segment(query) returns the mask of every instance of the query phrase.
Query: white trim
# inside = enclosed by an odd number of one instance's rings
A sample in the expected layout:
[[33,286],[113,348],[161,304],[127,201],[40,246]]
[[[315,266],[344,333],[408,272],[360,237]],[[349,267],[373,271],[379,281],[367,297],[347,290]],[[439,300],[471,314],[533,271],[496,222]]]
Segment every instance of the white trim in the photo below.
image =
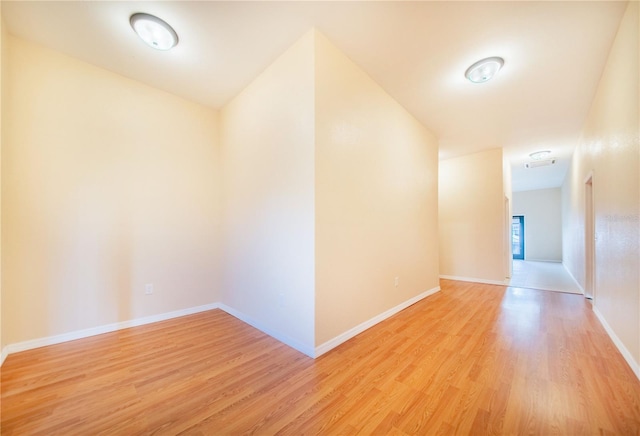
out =
[[487,284],[509,286],[509,281],[507,280],[500,281],[475,278],[464,277],[444,275],[438,276],[442,279],[461,281],[478,283]]
[[0,354],[0,368],[8,355],[8,351],[7,347],[3,347]]
[[575,295],[584,295],[578,291],[565,290],[561,289],[543,286],[535,285],[525,285],[527,286],[510,284],[509,287],[511,288],[524,289],[528,289],[536,291],[549,291],[568,294]]
[[562,260],[558,260],[542,259],[532,259],[528,258],[523,260],[521,259],[513,259],[515,260],[526,261],[537,262],[556,263],[562,263]]
[[634,360],[632,355],[622,342],[617,336],[597,307],[593,306],[593,311],[596,316],[613,342],[616,346],[638,379],[640,379],[640,365]]
[[247,315],[220,302],[219,308],[234,317],[272,337],[285,344],[303,353],[310,357],[315,358],[313,347],[310,346],[279,332],[272,329],[259,322]]
[[220,308],[219,302],[205,305],[140,318],[99,326],[58,335],[35,339],[8,345],[3,348],[2,352],[3,362],[5,357],[10,354],[50,345],[61,343],[124,329],[180,317],[210,310]]
[[315,348],[315,357],[318,357],[368,329],[401,311],[406,308],[427,297],[441,290],[439,285],[414,297],[358,325],[347,331],[320,345]]
[[580,284],[576,279],[567,266],[566,266],[563,261],[562,265],[565,270],[569,275],[575,283],[583,295],[585,294],[584,290]]

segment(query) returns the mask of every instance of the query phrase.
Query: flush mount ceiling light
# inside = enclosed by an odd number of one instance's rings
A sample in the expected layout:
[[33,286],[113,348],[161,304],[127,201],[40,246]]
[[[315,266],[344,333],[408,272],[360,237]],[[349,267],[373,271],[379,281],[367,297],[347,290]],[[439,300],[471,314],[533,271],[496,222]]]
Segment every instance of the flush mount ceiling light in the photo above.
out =
[[550,156],[551,152],[552,151],[546,150],[542,151],[539,151],[532,153],[529,155],[531,159],[538,160],[542,160]]
[[168,50],[175,46],[178,42],[178,36],[172,27],[164,21],[155,16],[144,13],[135,13],[130,18],[130,23],[133,29],[146,44],[155,49],[162,50]]
[[465,77],[470,81],[474,83],[483,83],[489,81],[501,68],[504,64],[504,60],[499,57],[490,57],[481,60],[475,63],[468,68],[465,73]]
[[536,168],[546,166],[552,165],[556,163],[556,159],[548,159],[544,160],[537,160],[532,162],[528,162],[524,164],[524,167],[528,169]]

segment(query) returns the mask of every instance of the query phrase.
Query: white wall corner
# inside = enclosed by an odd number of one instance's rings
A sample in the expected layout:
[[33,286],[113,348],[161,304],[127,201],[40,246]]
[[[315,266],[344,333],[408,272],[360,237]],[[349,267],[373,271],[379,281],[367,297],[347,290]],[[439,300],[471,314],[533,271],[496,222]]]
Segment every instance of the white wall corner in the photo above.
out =
[[509,281],[505,279],[505,280],[501,281],[497,280],[491,280],[475,278],[463,277],[457,276],[443,275],[438,276],[443,279],[468,282],[472,282],[476,283],[507,286],[509,285]]
[[2,350],[2,359],[0,365],[4,362],[5,358],[10,354],[37,348],[89,337],[101,334],[157,322],[220,308],[220,303],[213,303],[204,305],[136,319],[115,323],[90,328],[47,337],[39,338],[13,344],[6,345]]
[[222,303],[220,303],[219,308],[232,316],[257,329],[266,334],[312,358],[317,357],[313,347],[290,337],[290,336],[274,330],[257,321],[249,316],[237,310]]
[[562,262],[563,267],[568,274],[577,286],[581,293],[584,295],[585,293],[584,289],[582,287],[576,278],[575,278],[570,270],[563,262],[563,264]]
[[596,316],[613,342],[620,352],[638,379],[640,380],[640,365],[634,359],[632,355],[622,342],[617,336],[602,314],[597,308],[598,307],[593,306],[593,311]]
[[414,297],[364,322],[341,334],[315,348],[315,357],[318,357],[361,333],[379,323],[421,300],[440,291],[440,286],[437,286]]

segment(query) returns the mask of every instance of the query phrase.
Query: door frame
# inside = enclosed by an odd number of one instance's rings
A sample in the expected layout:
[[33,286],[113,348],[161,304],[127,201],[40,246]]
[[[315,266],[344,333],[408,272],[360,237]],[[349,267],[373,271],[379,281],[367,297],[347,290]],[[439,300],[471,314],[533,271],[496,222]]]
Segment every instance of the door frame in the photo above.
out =
[[513,219],[520,218],[521,233],[520,237],[520,241],[521,253],[522,257],[515,257],[516,255],[512,253],[512,258],[515,260],[525,260],[525,215],[521,214],[519,215],[512,215],[512,228],[511,232],[512,238],[512,247],[513,245]]
[[509,279],[512,277],[513,271],[513,264],[512,241],[512,219],[510,201],[509,197],[505,196],[505,208],[504,212],[505,220],[505,235],[504,239],[505,243],[504,245],[505,273],[506,278]]
[[585,298],[595,301],[596,287],[596,266],[595,245],[597,238],[595,230],[595,211],[593,185],[594,177],[593,171],[590,171],[584,180],[584,252],[585,256],[584,260],[585,264],[584,272],[585,278],[584,285]]

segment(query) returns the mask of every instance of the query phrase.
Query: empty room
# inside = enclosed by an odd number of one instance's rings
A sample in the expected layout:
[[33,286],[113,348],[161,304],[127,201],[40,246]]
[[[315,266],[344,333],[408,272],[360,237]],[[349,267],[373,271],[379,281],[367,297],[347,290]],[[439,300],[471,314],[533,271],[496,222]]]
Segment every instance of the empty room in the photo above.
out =
[[0,431],[1,435],[350,434],[639,434],[640,428],[640,2],[636,1],[0,1]]

